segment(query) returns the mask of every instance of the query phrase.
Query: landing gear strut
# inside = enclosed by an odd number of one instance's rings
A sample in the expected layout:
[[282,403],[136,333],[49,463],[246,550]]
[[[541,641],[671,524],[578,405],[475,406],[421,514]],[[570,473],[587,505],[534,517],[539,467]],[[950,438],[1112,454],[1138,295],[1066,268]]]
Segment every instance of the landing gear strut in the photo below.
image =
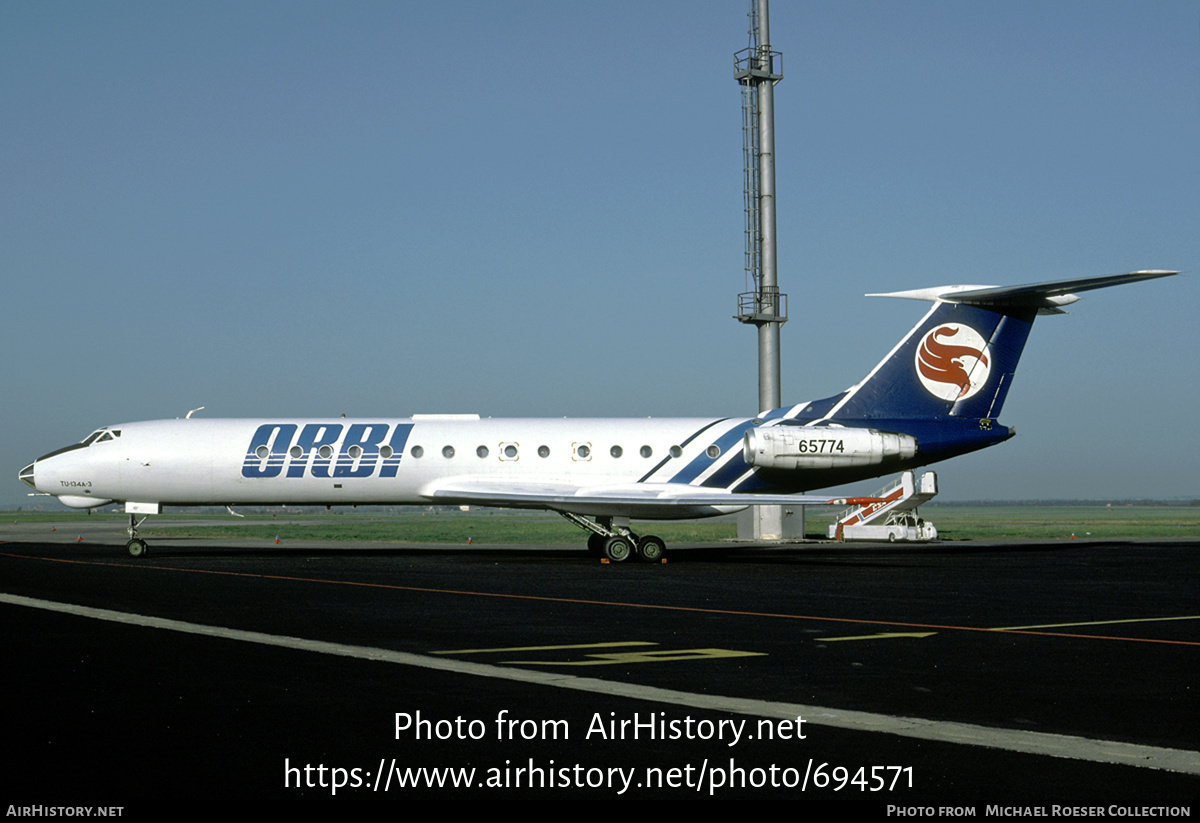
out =
[[602,557],[613,563],[623,562],[633,555],[640,560],[654,563],[663,562],[666,550],[665,543],[661,538],[652,535],[640,536],[634,534],[629,528],[627,518],[597,517],[594,521],[569,512],[559,512],[567,519],[576,525],[590,532],[587,542],[588,549],[591,554]]

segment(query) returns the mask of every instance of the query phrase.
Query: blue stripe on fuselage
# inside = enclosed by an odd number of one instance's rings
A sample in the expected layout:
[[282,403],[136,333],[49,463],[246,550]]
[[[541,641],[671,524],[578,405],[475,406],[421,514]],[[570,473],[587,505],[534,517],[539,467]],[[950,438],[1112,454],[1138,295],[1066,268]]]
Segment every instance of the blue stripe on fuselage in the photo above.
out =
[[[681,448],[685,448],[702,433],[730,418],[722,418],[713,421],[700,428],[687,438],[682,443],[676,444]],[[637,482],[645,482],[668,463],[675,458],[669,454],[664,458],[648,472],[641,477]]]
[[[669,482],[678,483],[690,483],[706,470],[712,466],[714,462],[727,452],[732,444],[739,442],[747,429],[755,428],[756,424],[751,420],[746,420],[740,423],[735,424],[712,442],[721,450],[717,458],[709,457],[704,451],[696,457],[685,467],[671,478]],[[711,485],[706,481],[705,485]]]

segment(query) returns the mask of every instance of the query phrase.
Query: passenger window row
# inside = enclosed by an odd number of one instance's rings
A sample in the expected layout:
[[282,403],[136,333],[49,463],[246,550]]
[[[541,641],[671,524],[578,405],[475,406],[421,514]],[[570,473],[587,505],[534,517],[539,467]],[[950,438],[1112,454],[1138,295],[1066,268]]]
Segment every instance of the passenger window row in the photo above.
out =
[[[577,460],[591,460],[592,449],[589,443],[577,443],[572,446],[573,457]],[[516,460],[519,456],[519,447],[513,443],[501,444],[499,456],[501,460]],[[487,445],[479,445],[475,450],[476,456],[481,459],[487,458],[491,453]],[[638,452],[641,457],[647,459],[653,457],[655,451],[648,445],[642,445]],[[410,455],[414,458],[423,458],[425,451],[421,445],[413,445],[410,450]],[[455,446],[447,445],[441,449],[442,456],[447,459],[453,458],[456,453]],[[609,450],[610,456],[615,459],[623,457],[624,451],[620,445],[613,445]],[[720,455],[720,448],[714,444],[705,449],[707,456],[714,459]],[[542,445],[535,451],[540,458],[548,458],[552,452],[548,446]],[[683,451],[679,445],[672,445],[668,451],[672,458],[682,457]]]
[[[587,461],[591,459],[592,453],[591,446],[586,443],[575,443],[572,448],[573,459],[577,461]],[[499,457],[503,461],[517,460],[519,456],[519,447],[514,443],[501,444]],[[330,460],[336,452],[332,446],[325,444],[317,448],[317,454],[321,459]],[[258,446],[255,453],[259,459],[264,460],[270,456],[270,448],[266,444]],[[362,447],[356,444],[350,447],[347,454],[353,459],[359,459],[363,453]],[[490,456],[490,450],[486,445],[480,445],[475,449],[476,456],[482,460]],[[394,455],[391,446],[384,445],[379,448],[379,456],[385,459],[389,459]],[[453,446],[447,445],[441,449],[442,456],[447,459],[453,458],[457,452]],[[615,459],[623,457],[624,452],[622,446],[614,445],[609,450],[610,456]],[[300,459],[304,454],[304,449],[299,446],[292,446],[288,454],[294,459]],[[654,455],[653,449],[648,445],[643,445],[639,450],[640,457],[648,459]],[[709,458],[714,459],[720,455],[720,448],[714,444],[705,449]],[[415,445],[410,450],[410,456],[420,459],[424,456],[423,446]],[[551,451],[548,446],[542,445],[537,448],[537,455],[541,458],[549,458]],[[681,447],[674,445],[668,451],[672,458],[680,458],[683,452]],[[100,440],[111,439],[111,436],[106,433]],[[119,436],[119,432],[113,432],[114,436]]]

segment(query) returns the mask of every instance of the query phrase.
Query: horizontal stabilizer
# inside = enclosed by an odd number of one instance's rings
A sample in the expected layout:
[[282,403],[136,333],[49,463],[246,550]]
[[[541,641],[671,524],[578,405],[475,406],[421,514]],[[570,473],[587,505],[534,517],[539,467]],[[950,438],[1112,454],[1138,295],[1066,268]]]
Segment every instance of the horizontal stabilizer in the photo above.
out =
[[1061,313],[1061,307],[1079,300],[1075,293],[1179,274],[1179,271],[1147,270],[1122,274],[1001,287],[970,285],[955,285],[886,293],[875,293],[866,295],[946,302],[990,308],[1035,308],[1041,313]]

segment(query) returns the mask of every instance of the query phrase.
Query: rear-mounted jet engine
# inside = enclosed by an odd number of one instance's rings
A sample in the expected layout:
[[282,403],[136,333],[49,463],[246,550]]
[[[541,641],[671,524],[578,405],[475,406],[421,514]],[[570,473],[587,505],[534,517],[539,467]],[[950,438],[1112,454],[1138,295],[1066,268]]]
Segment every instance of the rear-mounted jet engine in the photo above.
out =
[[768,428],[751,429],[744,434],[743,458],[747,464],[758,468],[783,470],[845,468],[877,465],[886,462],[909,459],[915,456],[917,447],[915,438],[911,435],[883,432],[873,429],[854,428],[777,426]]

